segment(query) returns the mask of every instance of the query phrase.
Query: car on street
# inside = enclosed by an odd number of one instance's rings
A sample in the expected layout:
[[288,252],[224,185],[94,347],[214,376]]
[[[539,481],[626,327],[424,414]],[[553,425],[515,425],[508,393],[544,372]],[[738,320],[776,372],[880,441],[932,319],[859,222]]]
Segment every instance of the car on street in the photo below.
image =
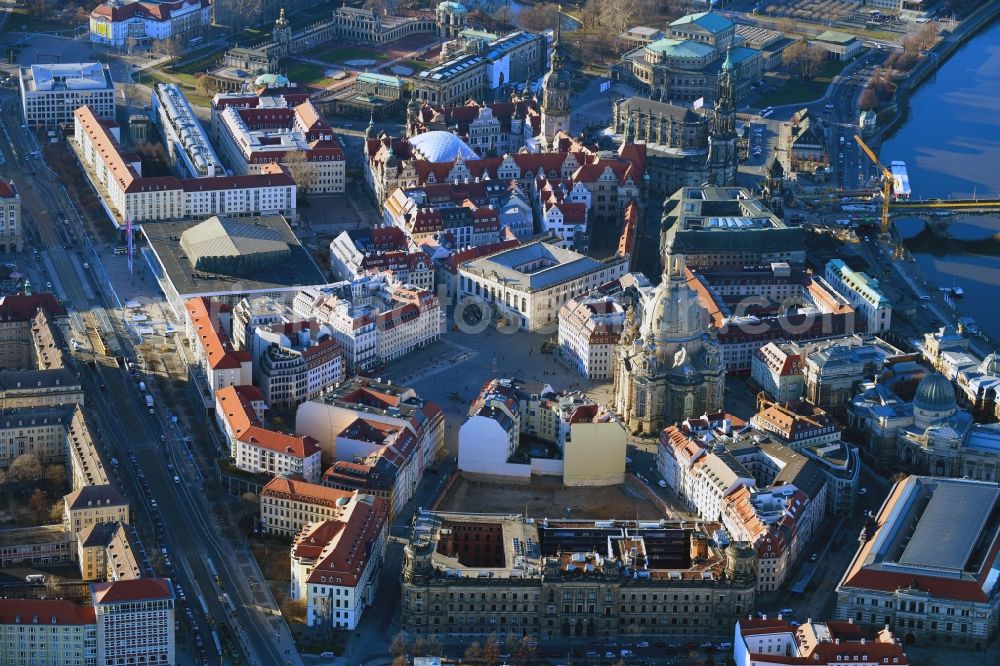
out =
[[865,487],[863,487],[858,490],[858,495],[863,496],[867,495],[868,489]]

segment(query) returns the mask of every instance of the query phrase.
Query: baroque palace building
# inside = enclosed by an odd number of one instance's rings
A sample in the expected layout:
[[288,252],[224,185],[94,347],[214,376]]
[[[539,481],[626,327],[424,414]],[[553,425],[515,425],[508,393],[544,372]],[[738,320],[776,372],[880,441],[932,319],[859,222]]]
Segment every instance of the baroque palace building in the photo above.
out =
[[732,543],[724,547],[707,538],[718,525],[671,522],[600,521],[535,519],[511,515],[438,513],[422,510],[416,518],[411,542],[405,547],[402,589],[403,630],[412,635],[481,638],[491,636],[535,636],[539,641],[580,636],[606,640],[630,637],[670,637],[686,641],[728,635],[737,619],[753,611],[757,576],[755,552],[746,544]]

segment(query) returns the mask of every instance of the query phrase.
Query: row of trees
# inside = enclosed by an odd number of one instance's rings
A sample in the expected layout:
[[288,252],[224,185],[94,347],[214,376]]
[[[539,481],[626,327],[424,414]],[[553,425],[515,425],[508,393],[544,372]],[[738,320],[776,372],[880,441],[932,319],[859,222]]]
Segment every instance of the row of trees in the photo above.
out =
[[918,61],[923,53],[934,47],[937,40],[937,29],[933,23],[927,23],[918,31],[905,37],[901,42],[902,50],[893,52],[886,60],[886,67],[903,72],[909,71]]

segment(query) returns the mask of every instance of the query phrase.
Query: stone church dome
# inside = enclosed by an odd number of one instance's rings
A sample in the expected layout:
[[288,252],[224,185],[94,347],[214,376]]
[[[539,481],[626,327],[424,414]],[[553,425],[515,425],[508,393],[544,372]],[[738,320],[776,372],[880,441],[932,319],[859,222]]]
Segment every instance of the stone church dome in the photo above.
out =
[[935,373],[926,377],[918,384],[913,403],[915,407],[927,412],[947,412],[955,410],[957,406],[954,390],[948,379],[940,373]]

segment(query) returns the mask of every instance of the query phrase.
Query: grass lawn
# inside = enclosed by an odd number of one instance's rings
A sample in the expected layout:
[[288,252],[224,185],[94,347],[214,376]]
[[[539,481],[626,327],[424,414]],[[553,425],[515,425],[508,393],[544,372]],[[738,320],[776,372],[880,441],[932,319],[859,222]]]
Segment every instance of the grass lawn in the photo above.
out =
[[432,68],[435,64],[423,61],[413,60],[407,60],[399,62],[399,64],[410,68],[414,70],[414,72],[424,71]]
[[211,67],[217,61],[219,57],[226,49],[226,46],[212,46],[205,47],[184,55],[184,64],[171,67],[171,72],[190,74],[200,73]]
[[303,85],[309,85],[317,87],[324,87],[333,83],[333,79],[326,76],[327,68],[323,66],[299,62],[288,62],[283,64],[285,74],[291,82]]
[[771,90],[755,99],[750,105],[761,108],[768,106],[777,106],[796,103],[810,102],[822,96],[834,78],[849,63],[838,61],[830,61],[816,77],[810,80],[798,78],[779,88]]
[[200,93],[196,91],[195,77],[191,74],[168,72],[154,69],[142,72],[142,76],[141,83],[148,85],[155,83],[177,83],[182,89],[184,94],[192,105],[206,107],[210,105],[211,97]]
[[321,60],[330,63],[340,63],[348,60],[365,59],[379,61],[385,60],[386,56],[382,53],[372,50],[358,47],[342,46],[332,46],[329,44],[322,44],[305,52],[303,56],[309,58]]

